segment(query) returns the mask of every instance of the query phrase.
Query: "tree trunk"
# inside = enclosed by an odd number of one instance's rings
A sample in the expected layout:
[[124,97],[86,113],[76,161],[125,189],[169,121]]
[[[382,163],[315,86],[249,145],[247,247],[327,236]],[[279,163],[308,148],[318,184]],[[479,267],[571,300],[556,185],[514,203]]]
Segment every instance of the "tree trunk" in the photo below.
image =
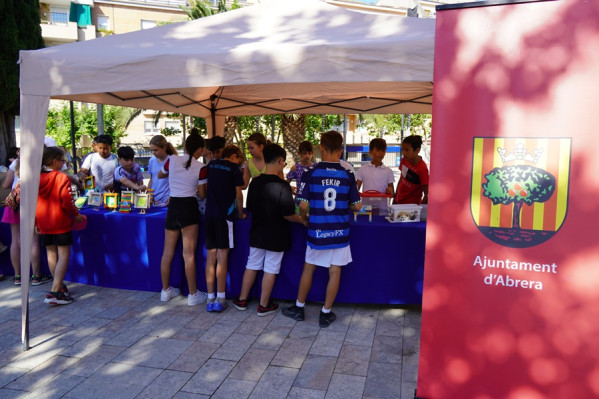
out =
[[282,116],[281,125],[281,129],[283,136],[283,141],[285,149],[287,152],[289,162],[292,157],[293,163],[299,162],[300,158],[298,151],[299,144],[305,140],[305,115],[301,114],[297,115],[286,114]]
[[517,229],[521,228],[520,227],[520,212],[523,204],[524,203],[520,201],[516,201],[514,204],[513,213],[512,228]]
[[15,128],[14,122],[15,120],[15,115],[7,112],[0,112],[0,165],[5,165],[7,158],[8,150],[12,147],[16,147]]
[[224,127],[224,136],[226,140],[226,145],[234,144],[234,139],[236,135],[236,133],[238,129],[238,122],[236,117],[232,116],[227,116],[226,118],[225,116]]
[[105,134],[104,129],[104,109],[102,104],[97,104],[97,131],[98,135],[102,135]]

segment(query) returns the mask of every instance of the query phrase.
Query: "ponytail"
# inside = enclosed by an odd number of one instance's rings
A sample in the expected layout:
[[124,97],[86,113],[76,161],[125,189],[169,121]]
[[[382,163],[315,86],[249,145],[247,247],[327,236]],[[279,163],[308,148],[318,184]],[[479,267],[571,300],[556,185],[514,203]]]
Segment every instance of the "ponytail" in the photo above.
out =
[[163,135],[154,135],[148,144],[153,145],[166,150],[164,151],[169,155],[173,155],[177,153],[177,152],[173,145],[169,142],[166,139]]
[[199,148],[204,148],[205,144],[204,139],[197,132],[197,128],[196,130],[192,129],[190,133],[185,142],[185,148],[186,152],[189,156],[189,158],[185,164],[185,169],[189,169],[192,161],[193,155]]

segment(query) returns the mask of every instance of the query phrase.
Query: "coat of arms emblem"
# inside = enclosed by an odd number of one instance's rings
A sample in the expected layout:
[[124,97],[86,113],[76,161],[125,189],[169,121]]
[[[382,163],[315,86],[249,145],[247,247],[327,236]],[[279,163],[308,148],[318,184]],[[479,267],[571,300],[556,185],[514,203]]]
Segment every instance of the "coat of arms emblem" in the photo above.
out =
[[507,247],[524,248],[535,246],[548,240],[556,234],[565,219],[567,210],[571,143],[571,138],[494,138],[474,137],[471,200],[471,211],[473,219],[481,233],[494,242]]

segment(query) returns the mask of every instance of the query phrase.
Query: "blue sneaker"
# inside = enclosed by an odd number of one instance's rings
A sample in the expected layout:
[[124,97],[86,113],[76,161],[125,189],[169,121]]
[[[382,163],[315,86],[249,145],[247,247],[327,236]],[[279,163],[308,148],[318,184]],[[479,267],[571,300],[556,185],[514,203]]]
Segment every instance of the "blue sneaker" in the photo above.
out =
[[221,312],[227,309],[228,307],[228,303],[227,303],[225,298],[216,298],[218,299],[214,302],[212,311],[215,312]]
[[216,300],[214,299],[208,299],[206,304],[206,308],[207,312],[214,312],[214,306],[216,302]]

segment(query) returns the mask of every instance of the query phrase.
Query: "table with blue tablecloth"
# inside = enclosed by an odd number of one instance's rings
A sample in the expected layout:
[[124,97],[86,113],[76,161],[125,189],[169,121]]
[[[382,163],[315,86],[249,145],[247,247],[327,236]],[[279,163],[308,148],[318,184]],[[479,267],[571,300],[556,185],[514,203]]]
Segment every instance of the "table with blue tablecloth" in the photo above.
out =
[[[87,229],[73,233],[74,239],[69,267],[65,280],[108,287],[159,292],[161,288],[160,265],[164,241],[164,230],[165,208],[153,208],[141,215],[137,209],[128,214],[86,207],[81,211],[88,216]],[[422,299],[426,223],[422,222],[412,223],[389,223],[381,216],[374,216],[370,223],[367,216],[360,216],[357,223],[351,222],[351,249],[353,262],[343,268],[337,302],[360,303],[419,304]],[[280,299],[295,299],[304,261],[307,230],[303,225],[292,223],[292,247],[286,253],[271,297]],[[234,297],[239,293],[249,249],[250,214],[247,219],[235,221],[235,248],[230,251],[227,288],[227,297]],[[318,267],[314,275],[312,288],[308,297],[309,301],[324,301],[328,270]],[[186,292],[181,245],[180,241],[172,264],[171,285],[180,287]],[[201,221],[196,260],[198,267],[198,289],[205,290],[204,268],[206,251],[204,245],[203,221]],[[4,224],[0,228],[0,238],[7,246],[10,241],[10,228]],[[4,273],[12,274],[7,250],[0,257]],[[258,295],[258,283],[252,294]]]

